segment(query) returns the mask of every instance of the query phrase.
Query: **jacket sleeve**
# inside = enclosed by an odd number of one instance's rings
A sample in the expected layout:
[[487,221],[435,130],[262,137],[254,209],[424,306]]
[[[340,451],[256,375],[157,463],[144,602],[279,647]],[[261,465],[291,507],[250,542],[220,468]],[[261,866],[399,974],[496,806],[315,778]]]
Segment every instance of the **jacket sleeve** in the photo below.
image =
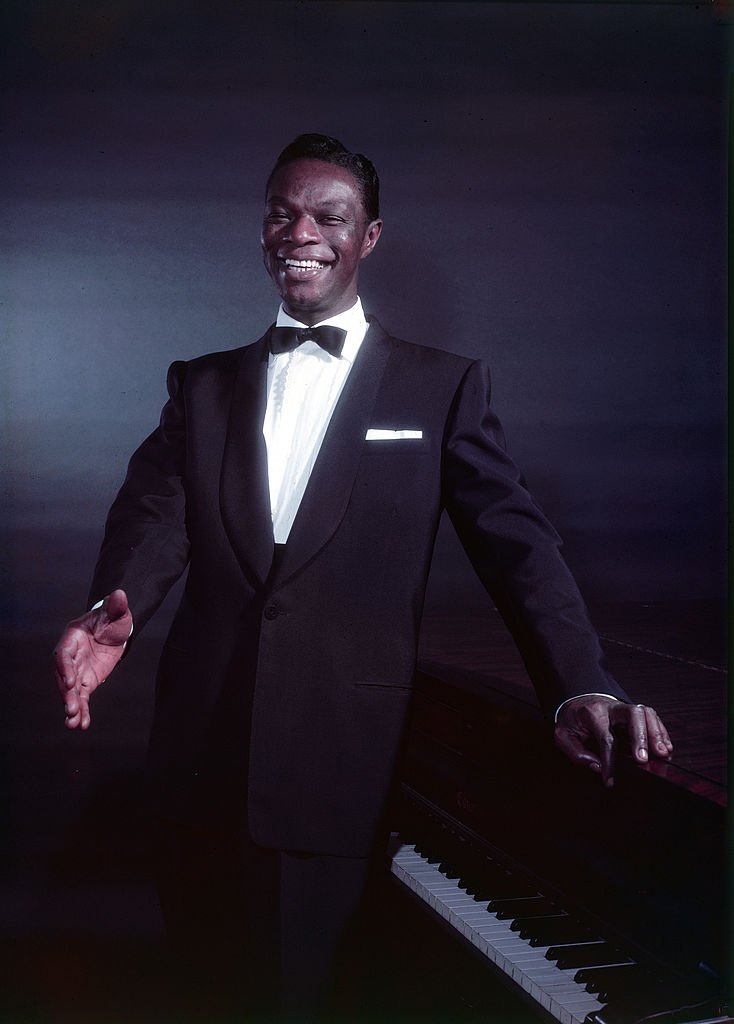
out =
[[444,436],[443,459],[444,504],[471,563],[510,629],[546,712],[552,714],[562,701],[582,693],[599,692],[629,700],[606,668],[599,639],[589,619],[582,596],[561,553],[561,539],[530,494],[520,472],[506,451],[502,426],[490,406],[490,380],[487,368],[475,361],[467,371],[457,391]]
[[108,514],[103,542],[94,573],[90,594],[90,605],[118,587],[126,591],[133,616],[135,637],[163,600],[170,588],[183,572],[188,562],[189,546],[186,522],[185,471],[186,451],[186,431],[183,393],[186,364],[181,361],[172,364],[168,372],[169,399],[163,408],[159,426],[141,445],[131,458],[125,480]]

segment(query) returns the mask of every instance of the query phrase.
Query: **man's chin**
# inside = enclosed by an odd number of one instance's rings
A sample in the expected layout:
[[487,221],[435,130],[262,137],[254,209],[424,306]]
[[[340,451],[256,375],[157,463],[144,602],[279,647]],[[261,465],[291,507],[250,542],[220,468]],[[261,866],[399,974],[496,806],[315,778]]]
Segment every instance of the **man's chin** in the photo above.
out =
[[303,323],[317,323],[324,319],[342,312],[355,304],[357,296],[356,290],[351,294],[342,292],[337,296],[326,294],[322,287],[316,287],[317,282],[298,282],[294,284],[281,279],[277,283],[284,309],[289,315]]
[[307,324],[310,318],[313,323],[330,315],[330,305],[320,296],[309,295],[304,289],[295,289],[290,288],[280,291],[284,309],[291,317]]

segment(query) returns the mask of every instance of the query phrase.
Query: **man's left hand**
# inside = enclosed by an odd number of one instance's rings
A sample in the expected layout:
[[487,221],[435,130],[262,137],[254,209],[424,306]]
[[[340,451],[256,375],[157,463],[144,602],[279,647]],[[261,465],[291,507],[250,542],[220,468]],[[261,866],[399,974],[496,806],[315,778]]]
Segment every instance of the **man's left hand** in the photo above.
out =
[[554,738],[556,745],[575,763],[588,766],[592,771],[601,774],[604,785],[610,788],[614,783],[614,768],[617,745],[613,730],[620,728],[626,731],[634,758],[641,764],[647,763],[650,757],[669,759],[673,749],[667,730],[654,709],[643,705],[633,705],[602,696],[590,695],[571,700],[562,707],[555,727]]

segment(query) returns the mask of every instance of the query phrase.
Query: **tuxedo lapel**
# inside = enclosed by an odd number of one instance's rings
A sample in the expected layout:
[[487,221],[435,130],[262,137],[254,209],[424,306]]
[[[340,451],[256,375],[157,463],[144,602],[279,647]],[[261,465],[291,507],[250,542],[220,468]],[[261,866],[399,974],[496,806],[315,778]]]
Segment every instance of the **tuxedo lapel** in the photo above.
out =
[[391,341],[374,321],[369,329],[333,414],[295,519],[274,580],[276,588],[295,573],[325,545],[338,526],[345,513],[356,475],[366,433],[370,425],[372,412],[391,349]]
[[256,587],[264,582],[271,568],[274,548],[270,510],[266,446],[262,431],[267,393],[268,334],[243,350],[232,394],[220,485],[220,507],[225,530],[245,574]]

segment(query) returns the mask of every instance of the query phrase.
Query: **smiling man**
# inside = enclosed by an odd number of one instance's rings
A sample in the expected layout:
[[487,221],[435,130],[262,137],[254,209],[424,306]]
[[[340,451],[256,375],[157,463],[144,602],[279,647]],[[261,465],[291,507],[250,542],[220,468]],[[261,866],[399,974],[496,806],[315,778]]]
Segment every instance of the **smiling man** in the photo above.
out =
[[357,181],[353,171],[330,162],[308,158],[286,163],[275,170],[268,183],[262,241],[265,266],[281,295],[286,312],[309,326],[350,309],[356,304],[359,262],[371,253],[378,241],[383,226],[379,216],[376,175],[365,159],[359,167],[365,178]]
[[501,428],[489,405],[488,373],[479,362],[393,338],[363,313],[357,290],[360,263],[373,252],[381,233],[378,178],[370,161],[327,136],[304,134],[282,152],[268,181],[261,241],[265,266],[283,300],[275,323],[255,344],[172,365],[160,425],[132,457],[125,482],[111,510],[90,596],[97,607],[68,625],[56,650],[56,674],[69,728],[90,726],[89,696],[111,671],[187,566],[186,589],[161,656],[150,755],[150,788],[161,823],[161,901],[171,937],[197,977],[230,990],[248,1006],[280,989],[283,1010],[305,1020],[327,992],[341,945],[359,911],[371,870],[382,867],[386,808],[408,712],[425,587],[439,518],[446,509],[479,576],[514,634],[563,751],[613,784],[614,727],[625,727],[637,760],[670,756],[671,742],[654,709],[633,705],[609,674],[578,590],[559,552],[559,538],[532,499],[504,446]]

